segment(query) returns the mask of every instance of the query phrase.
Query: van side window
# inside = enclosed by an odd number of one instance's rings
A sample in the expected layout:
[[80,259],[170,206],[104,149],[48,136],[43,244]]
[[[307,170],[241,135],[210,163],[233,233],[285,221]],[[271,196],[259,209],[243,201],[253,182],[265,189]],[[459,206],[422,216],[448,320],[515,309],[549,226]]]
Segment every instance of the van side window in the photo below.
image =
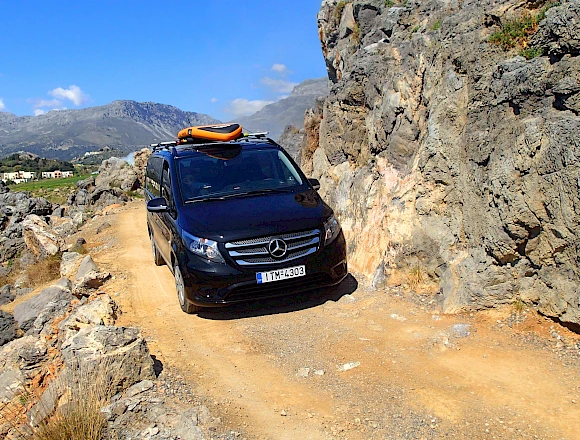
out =
[[153,198],[160,197],[160,193],[161,187],[160,188],[161,178],[161,171],[162,159],[155,157],[149,161],[146,172],[146,188],[151,194]]
[[161,196],[167,200],[169,207],[174,208],[175,206],[171,186],[170,174],[169,169],[167,163],[164,163],[163,174],[162,184],[161,189]]

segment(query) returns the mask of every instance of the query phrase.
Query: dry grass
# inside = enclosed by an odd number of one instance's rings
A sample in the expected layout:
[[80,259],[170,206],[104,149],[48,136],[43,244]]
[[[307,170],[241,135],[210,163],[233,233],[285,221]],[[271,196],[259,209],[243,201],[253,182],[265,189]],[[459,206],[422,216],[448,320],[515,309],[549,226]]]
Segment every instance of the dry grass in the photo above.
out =
[[74,375],[73,385],[65,389],[58,390],[63,396],[60,400],[61,404],[56,411],[35,427],[31,426],[26,422],[26,413],[32,409],[35,404],[43,409],[43,401],[33,392],[24,391],[18,396],[10,404],[0,408],[0,420],[7,422],[12,429],[13,438],[20,440],[99,440],[103,437],[107,425],[107,421],[101,409],[109,403],[111,397],[117,392],[116,385],[119,381],[115,370],[107,361],[95,368],[87,367],[81,367]]
[[411,269],[408,275],[408,282],[409,286],[412,290],[416,290],[418,286],[424,282],[423,270],[420,263],[418,261],[416,265]]
[[61,254],[60,253],[48,257],[38,262],[27,267],[26,272],[28,280],[28,287],[34,288],[45,284],[56,279],[60,278],[60,270]]

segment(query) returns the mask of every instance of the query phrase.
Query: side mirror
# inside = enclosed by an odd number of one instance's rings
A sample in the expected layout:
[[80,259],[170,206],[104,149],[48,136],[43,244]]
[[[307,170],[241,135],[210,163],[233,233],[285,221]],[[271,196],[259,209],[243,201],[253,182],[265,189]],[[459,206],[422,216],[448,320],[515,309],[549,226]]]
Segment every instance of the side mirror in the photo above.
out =
[[312,186],[314,190],[319,190],[321,185],[318,179],[310,178],[308,180],[311,185]]
[[164,197],[158,197],[160,198],[155,198],[150,200],[147,204],[147,210],[150,212],[154,213],[167,212],[170,210],[168,206],[167,201]]

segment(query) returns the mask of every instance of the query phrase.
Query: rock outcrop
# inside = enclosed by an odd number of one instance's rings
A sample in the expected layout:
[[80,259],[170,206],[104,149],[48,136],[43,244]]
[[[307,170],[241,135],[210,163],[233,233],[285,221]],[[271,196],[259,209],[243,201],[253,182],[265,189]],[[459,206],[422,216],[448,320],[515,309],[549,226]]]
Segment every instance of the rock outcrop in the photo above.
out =
[[[445,312],[479,309],[520,300],[536,304],[542,313],[568,323],[580,324],[580,266],[579,262],[580,224],[579,169],[580,93],[580,0],[564,0],[560,4],[526,1],[409,1],[402,3],[367,0],[344,1],[324,0],[317,20],[332,89],[322,108],[323,118],[308,131],[319,131],[320,140],[315,151],[302,153],[302,165],[322,182],[321,194],[335,207],[347,236],[351,267],[369,275],[384,274],[385,283],[404,283],[412,273],[420,273],[424,283],[441,293]],[[493,34],[501,31],[501,24],[524,15],[537,18],[538,24],[508,50],[490,41]]]

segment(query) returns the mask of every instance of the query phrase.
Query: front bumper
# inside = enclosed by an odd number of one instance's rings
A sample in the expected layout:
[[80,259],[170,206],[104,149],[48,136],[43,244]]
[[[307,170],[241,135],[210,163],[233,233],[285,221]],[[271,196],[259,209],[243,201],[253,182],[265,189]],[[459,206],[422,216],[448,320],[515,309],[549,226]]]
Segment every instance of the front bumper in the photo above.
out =
[[[195,305],[207,307],[224,306],[241,302],[283,296],[335,285],[341,282],[348,274],[346,258],[346,245],[342,230],[335,240],[327,246],[321,248],[315,253],[304,258],[283,264],[275,265],[266,265],[250,268],[243,268],[229,262],[225,264],[214,263],[201,258],[184,258],[180,259],[180,265],[184,278],[187,299]],[[306,265],[306,276],[261,284],[257,284],[256,273],[296,266]]]

